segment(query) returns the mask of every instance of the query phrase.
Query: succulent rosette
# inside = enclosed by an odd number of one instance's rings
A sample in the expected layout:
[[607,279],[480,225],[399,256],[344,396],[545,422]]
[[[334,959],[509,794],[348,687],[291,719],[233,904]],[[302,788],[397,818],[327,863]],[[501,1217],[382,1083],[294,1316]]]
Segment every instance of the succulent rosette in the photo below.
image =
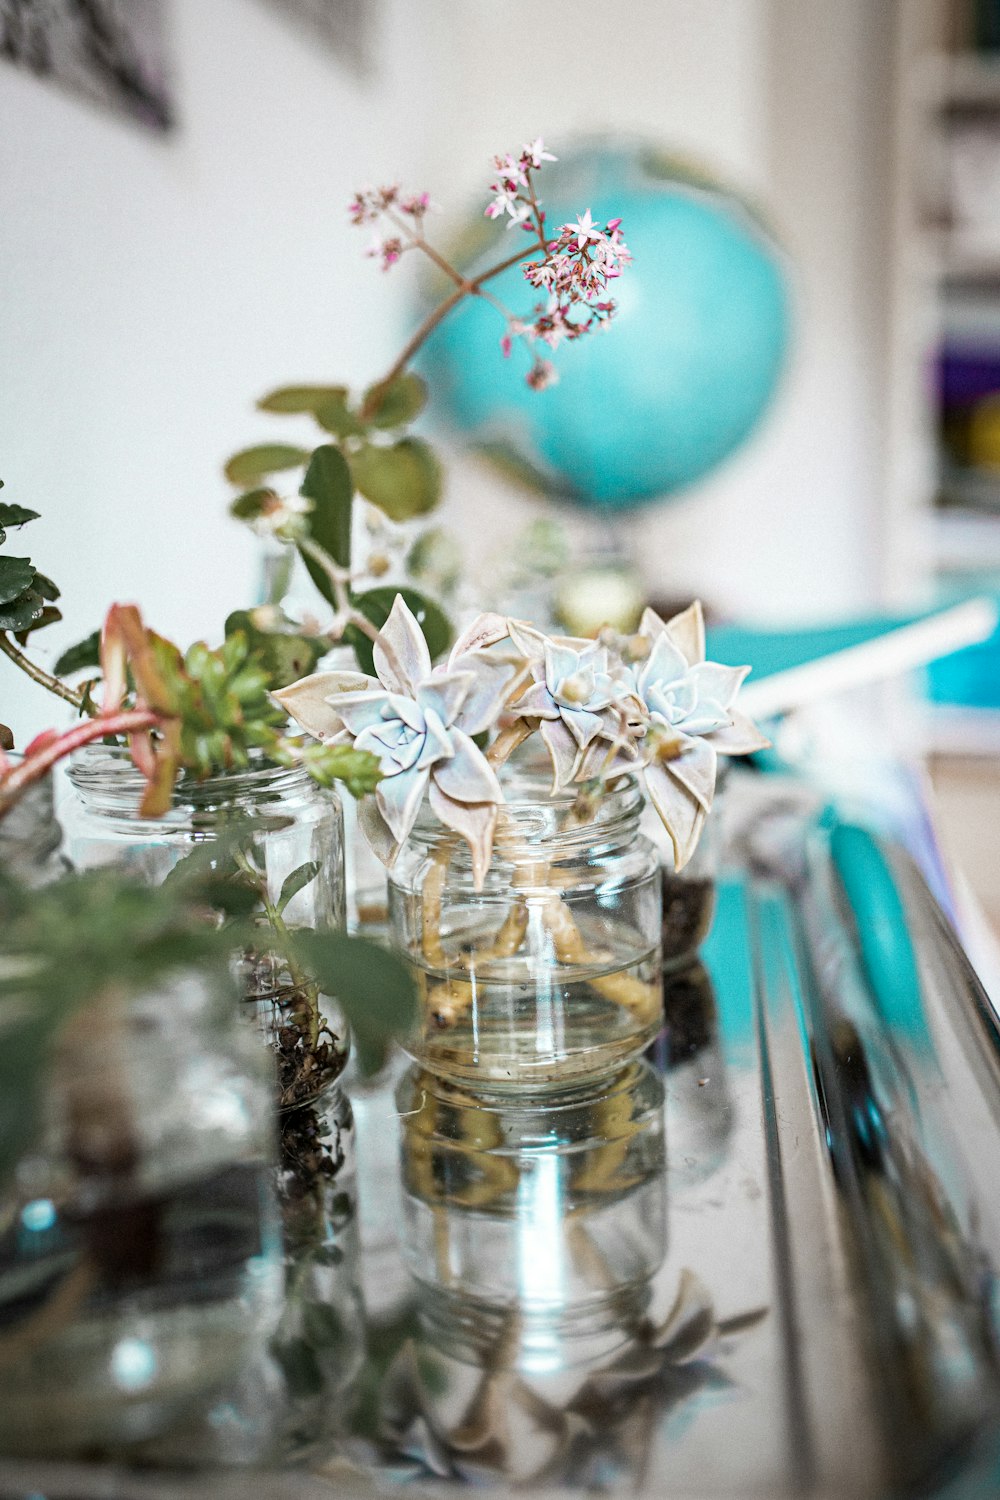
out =
[[[704,623],[701,604],[697,601],[665,623],[651,608],[644,611],[638,637],[630,643],[633,662],[623,664],[621,681],[628,681],[631,738],[618,746],[617,764],[638,763],[647,792],[673,843],[676,870],[684,867],[693,854],[715,794],[719,755],[739,756],[752,753],[770,744],[750,718],[735,706],[735,699],[750,667],[732,667],[706,660]],[[595,774],[596,755],[592,753],[578,774]]]
[[390,865],[412,829],[425,794],[436,817],[466,840],[471,850],[475,884],[480,886],[490,862],[498,808],[504,797],[495,772],[472,738],[492,725],[500,712],[513,666],[483,651],[505,631],[504,622],[484,616],[457,642],[445,664],[435,670],[420,626],[399,594],[372,650],[376,677],[354,672],[316,672],[274,696],[305,730],[326,743],[349,743],[378,757],[382,777],[373,795],[359,803],[359,821],[375,852]]
[[627,699],[633,686],[605,645],[591,640],[546,636],[525,623],[508,620],[509,637],[527,663],[532,681],[508,707],[511,717],[538,721],[538,728],[553,763],[555,792],[576,780],[589,748],[601,739],[613,739],[627,721]]

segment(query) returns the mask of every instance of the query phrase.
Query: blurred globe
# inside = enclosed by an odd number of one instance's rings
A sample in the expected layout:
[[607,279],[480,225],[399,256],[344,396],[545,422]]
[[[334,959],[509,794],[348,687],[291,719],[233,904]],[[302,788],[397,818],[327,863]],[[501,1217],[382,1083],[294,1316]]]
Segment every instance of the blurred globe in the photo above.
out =
[[[620,307],[609,331],[557,349],[558,384],[537,393],[525,384],[528,362],[522,346],[506,361],[498,348],[503,326],[495,307],[471,297],[443,322],[427,344],[422,364],[435,392],[435,403],[488,454],[534,481],[545,492],[597,510],[613,513],[672,495],[718,465],[751,434],[774,393],[789,342],[789,296],[781,254],[762,223],[744,200],[642,143],[583,147],[544,169],[537,181],[550,230],[590,209],[599,223],[618,216],[635,261],[609,289]],[[470,230],[464,263],[479,271],[517,248],[519,229],[500,236],[484,221]],[[525,315],[539,299],[515,266],[488,284],[514,315]]]

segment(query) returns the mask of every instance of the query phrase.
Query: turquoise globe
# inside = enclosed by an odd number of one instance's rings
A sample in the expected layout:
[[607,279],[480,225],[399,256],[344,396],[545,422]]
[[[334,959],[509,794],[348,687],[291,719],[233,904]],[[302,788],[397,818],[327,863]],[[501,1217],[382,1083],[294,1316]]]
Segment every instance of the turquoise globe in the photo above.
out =
[[[538,174],[550,230],[590,208],[597,221],[618,217],[635,261],[611,287],[620,310],[610,328],[555,351],[559,383],[537,393],[524,382],[530,359],[522,346],[505,360],[498,345],[505,326],[496,309],[480,299],[469,299],[441,324],[426,346],[422,364],[435,395],[435,405],[482,450],[531,479],[547,493],[602,512],[620,511],[675,495],[716,467],[753,433],[774,394],[786,358],[790,331],[790,299],[783,256],[760,219],[742,199],[642,144],[581,148]],[[538,299],[515,266],[489,285],[514,315],[526,315]],[[475,248],[465,262],[481,270],[516,248],[520,229],[501,233],[489,226],[469,232],[490,242],[488,251]]]

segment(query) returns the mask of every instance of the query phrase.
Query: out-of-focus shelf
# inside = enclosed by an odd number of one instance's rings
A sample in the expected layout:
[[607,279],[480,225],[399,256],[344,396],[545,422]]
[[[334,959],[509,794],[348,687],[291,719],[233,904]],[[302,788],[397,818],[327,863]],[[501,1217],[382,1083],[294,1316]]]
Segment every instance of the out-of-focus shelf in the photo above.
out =
[[1000,113],[1000,55],[963,51],[956,53],[930,53],[923,56],[915,83],[920,97],[927,105],[944,109],[951,107],[996,108]]
[[1000,757],[1000,709],[980,708],[931,702],[927,707],[926,728],[927,748],[932,755],[955,757]]
[[995,514],[955,507],[935,509],[932,515],[932,537],[933,557],[936,568],[945,572],[982,572],[1000,568],[1000,477],[995,481],[998,508]]

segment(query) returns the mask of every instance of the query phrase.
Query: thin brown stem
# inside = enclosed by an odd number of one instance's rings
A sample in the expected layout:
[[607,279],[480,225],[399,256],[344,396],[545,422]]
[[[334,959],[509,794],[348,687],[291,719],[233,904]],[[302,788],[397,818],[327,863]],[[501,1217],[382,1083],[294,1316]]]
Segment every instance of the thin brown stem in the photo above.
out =
[[82,693],[69,687],[58,678],[44,670],[30,659],[5,632],[0,631],[0,650],[31,679],[65,701],[77,708],[80,712],[84,712],[84,698]]
[[[470,280],[459,275],[455,290],[425,317],[386,374],[372,389],[359,414],[362,420],[370,416],[377,403],[379,393],[402,373],[414,355],[444,318],[467,296],[479,295],[481,287],[488,281],[535,252],[536,246],[533,244],[511,256],[503,259],[498,264]],[[425,241],[418,240],[416,245],[430,253],[430,248]],[[448,268],[445,274],[458,275],[453,268]],[[441,268],[446,269],[446,261]],[[430,256],[434,260],[435,252]]]
[[377,627],[352,605],[348,585],[350,576],[346,569],[341,568],[321,546],[305,535],[298,540],[299,547],[317,563],[329,577],[335,594],[337,614],[342,623],[341,634],[348,625],[353,625],[383,652],[391,669],[403,683],[407,680],[396,653]]

